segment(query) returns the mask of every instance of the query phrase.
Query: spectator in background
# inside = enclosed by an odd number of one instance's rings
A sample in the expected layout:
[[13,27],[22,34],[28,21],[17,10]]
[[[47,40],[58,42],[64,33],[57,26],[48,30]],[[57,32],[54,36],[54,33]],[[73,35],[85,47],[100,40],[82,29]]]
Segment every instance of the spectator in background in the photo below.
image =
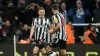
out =
[[12,33],[12,29],[10,25],[10,21],[8,20],[6,20],[6,21],[2,27],[2,36],[3,42],[8,42],[9,44],[11,37]]
[[8,2],[8,5],[3,7],[0,7],[0,11],[1,10],[4,12],[3,21],[10,20],[11,24],[12,23],[15,17],[16,15],[17,17],[17,9],[13,4],[12,2]]
[[25,22],[25,11],[26,7],[25,0],[18,0],[18,16],[20,20],[18,20],[24,24]]
[[[73,22],[73,23],[77,23],[77,24],[81,23],[85,23],[85,22],[89,16],[90,14],[89,15],[89,10],[84,9],[82,6],[82,2],[79,0],[76,2],[76,8],[74,9],[70,9],[68,13],[69,20]],[[80,26],[76,26],[75,28],[74,26],[75,31],[75,35],[77,43],[78,42],[80,42],[79,38],[78,37],[83,35],[84,33],[84,27]]]
[[38,7],[40,6],[36,5],[38,4],[33,3],[29,4],[26,8],[25,15],[25,24],[29,25],[30,27],[32,23],[32,20],[33,18],[38,16]]
[[2,27],[3,27],[3,31],[4,29],[7,33],[7,36],[11,37],[9,36],[11,36],[11,32],[12,30],[10,26],[11,26],[9,19],[8,21],[7,19]]
[[62,13],[66,20],[65,21],[67,24],[68,19],[67,15],[68,11],[66,7],[66,3],[65,2],[61,2],[60,5],[60,9],[58,10]]
[[8,20],[6,20],[2,26],[3,33],[2,31],[3,34],[4,32],[4,37],[6,34],[6,38],[10,40],[9,41],[8,44],[10,42],[11,44],[12,40],[12,37],[15,33],[15,29],[17,26],[18,22],[18,18],[16,16],[15,19],[12,23]]
[[[96,5],[97,5],[95,10],[94,13],[94,23],[100,23],[100,0],[96,0]],[[100,26],[97,25],[96,28],[97,38],[99,41],[100,43]]]
[[24,24],[22,31],[21,29],[22,35],[19,42],[17,43],[20,44],[29,44],[31,42],[28,40],[30,33],[30,29],[29,29],[27,24]]
[[1,39],[2,43],[10,43],[10,37],[8,37],[6,30],[2,30],[2,38]]
[[68,36],[68,42],[67,40],[66,44],[75,44],[75,40],[74,31],[72,26],[72,22],[71,21],[67,21],[69,22],[66,24],[66,33]]
[[53,14],[52,12],[51,5],[51,0],[44,0],[43,5],[42,5],[45,9],[45,16],[49,18],[51,18]]
[[58,4],[62,1],[65,1],[63,0],[53,0],[53,2]]
[[100,1],[98,0],[97,0],[97,4],[96,8],[94,12],[94,23],[100,23]]
[[81,1],[77,1],[76,4],[76,8],[72,9],[69,10],[68,15],[70,19],[73,23],[85,23],[85,22],[87,18],[90,14],[89,15],[89,10],[84,9],[82,6],[82,2]]
[[23,29],[21,32],[22,32],[22,38],[20,39],[24,40],[27,40],[29,37],[30,33],[30,29],[29,29],[27,24],[24,24]]
[[86,19],[86,23],[92,23],[93,22],[92,19],[94,16],[94,11],[96,7],[95,5],[97,4],[95,4],[96,0],[81,0],[84,8],[88,9],[91,15],[90,15],[88,19]]
[[82,43],[87,44],[98,44],[99,43],[97,39],[96,40],[96,35],[94,29],[95,29],[94,26],[90,25],[89,24],[88,29],[86,32],[84,37],[87,39]]
[[26,4],[25,0],[18,0],[18,7],[25,7],[26,6],[25,2]]

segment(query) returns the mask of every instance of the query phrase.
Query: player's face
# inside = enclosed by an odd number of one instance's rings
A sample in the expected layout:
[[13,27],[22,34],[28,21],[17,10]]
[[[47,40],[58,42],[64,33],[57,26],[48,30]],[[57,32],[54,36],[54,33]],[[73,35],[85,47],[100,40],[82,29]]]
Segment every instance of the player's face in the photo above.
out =
[[39,16],[44,16],[45,14],[45,10],[39,10],[38,12]]

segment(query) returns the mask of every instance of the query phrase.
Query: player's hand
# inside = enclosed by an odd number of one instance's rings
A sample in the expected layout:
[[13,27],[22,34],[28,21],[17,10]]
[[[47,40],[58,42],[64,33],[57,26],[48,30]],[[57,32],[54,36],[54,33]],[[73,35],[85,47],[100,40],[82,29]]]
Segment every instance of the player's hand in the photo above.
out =
[[52,34],[53,34],[53,29],[49,29],[49,33]]
[[34,39],[33,38],[29,38],[30,41],[34,41]]

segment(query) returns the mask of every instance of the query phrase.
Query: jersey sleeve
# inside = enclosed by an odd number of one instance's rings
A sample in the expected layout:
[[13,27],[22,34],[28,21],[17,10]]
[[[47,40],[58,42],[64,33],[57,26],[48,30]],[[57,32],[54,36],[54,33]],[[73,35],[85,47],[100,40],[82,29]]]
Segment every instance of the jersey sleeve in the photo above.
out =
[[32,26],[35,26],[36,18],[33,18],[32,22]]

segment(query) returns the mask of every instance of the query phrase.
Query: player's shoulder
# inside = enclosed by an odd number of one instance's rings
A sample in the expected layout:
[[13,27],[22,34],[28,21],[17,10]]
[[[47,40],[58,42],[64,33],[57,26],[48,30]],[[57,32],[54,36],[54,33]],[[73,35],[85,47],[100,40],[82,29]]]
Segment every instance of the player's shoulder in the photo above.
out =
[[39,17],[34,17],[33,20],[37,20],[38,18]]
[[50,19],[47,17],[45,17],[45,19]]
[[62,13],[58,13],[54,15],[55,17],[62,16],[64,15]]
[[61,13],[57,13],[61,16],[63,16],[63,14]]
[[46,20],[49,20],[51,18],[45,17]]

